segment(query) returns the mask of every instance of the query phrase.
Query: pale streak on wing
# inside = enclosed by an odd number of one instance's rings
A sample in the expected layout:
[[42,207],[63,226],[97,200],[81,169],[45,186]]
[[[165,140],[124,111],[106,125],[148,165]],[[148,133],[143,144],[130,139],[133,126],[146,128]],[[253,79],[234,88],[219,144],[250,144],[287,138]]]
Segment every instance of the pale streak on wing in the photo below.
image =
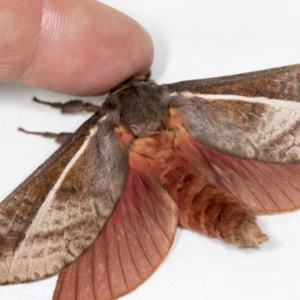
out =
[[194,95],[195,96],[209,100],[222,100],[241,101],[255,103],[263,103],[268,105],[269,104],[275,107],[278,106],[278,107],[297,108],[300,106],[297,102],[283,100],[281,99],[274,99],[263,97],[252,97],[236,95],[226,94],[227,95],[219,94],[208,94],[196,93],[192,93],[188,91],[185,91],[181,93],[181,94],[191,99]]
[[163,85],[168,89],[170,93],[188,91],[193,93],[210,94],[225,94],[238,95],[252,97],[263,97],[275,99],[283,99],[293,101],[300,101],[300,64],[289,66],[241,74],[212,78],[197,80],[192,80]]
[[86,250],[96,238],[111,214],[121,195],[126,178],[127,168],[127,155],[125,149],[117,140],[114,129],[108,122],[98,122],[100,116],[96,114],[80,128],[69,143],[57,151],[55,158],[52,157],[0,204],[0,283],[15,283],[36,280],[56,273],[72,262]]
[[[40,213],[40,212],[44,212],[46,208],[49,208],[49,202],[51,202],[54,198],[57,191],[61,186],[66,177],[66,176],[69,172],[74,166],[77,161],[82,155],[86,149],[90,141],[91,137],[95,135],[98,129],[96,126],[90,129],[90,134],[85,141],[81,147],[77,152],[72,158],[70,162],[69,162],[59,178],[56,182],[54,186],[49,193],[42,206],[41,209],[38,214],[37,215],[36,219],[40,216],[40,220],[42,217]],[[34,225],[34,222],[31,224]]]
[[[39,265],[45,265],[46,261],[44,257],[45,253],[44,243],[41,244],[36,238],[38,236],[56,230],[62,229],[68,226],[76,226],[80,221],[79,214],[80,210],[78,209],[73,213],[78,214],[78,217],[73,217],[70,222],[62,221],[61,215],[57,223],[60,222],[61,226],[53,226],[50,230],[52,215],[53,217],[53,205],[60,199],[56,199],[57,191],[62,185],[67,175],[83,154],[89,144],[91,137],[95,135],[97,131],[97,127],[95,126],[90,130],[90,134],[76,153],[72,158],[63,171],[61,175],[47,196],[33,221],[28,229],[22,242],[18,245],[18,249],[15,251],[10,263],[8,279],[13,280],[12,275],[18,272],[26,274],[27,277],[31,277],[33,274],[36,278],[39,274],[42,278],[44,274],[40,274],[35,271],[32,275],[28,266],[33,265],[32,269],[36,270],[40,269]],[[56,244],[55,247],[51,242],[53,251],[55,252],[55,248],[64,255],[63,247],[62,246],[63,240],[61,236],[61,242]],[[66,255],[63,260],[60,259],[62,264],[68,262],[68,255]],[[59,259],[57,262],[53,262],[55,268],[59,269]],[[45,268],[45,274],[51,273],[51,270],[46,270],[50,267],[46,265]],[[21,259],[25,252],[27,255],[27,259]],[[79,253],[76,253],[77,257],[81,254],[79,249]],[[68,210],[65,204],[64,206],[65,210]],[[46,243],[49,241],[46,238]],[[32,240],[32,243],[27,242]]]
[[289,163],[294,163],[300,161],[300,103],[296,102],[258,97],[249,97],[233,95],[212,95],[193,93],[185,91],[181,93],[172,93],[171,96],[170,106],[178,110],[172,113],[181,118],[184,126],[191,135],[202,144],[227,154],[243,158],[272,162]]

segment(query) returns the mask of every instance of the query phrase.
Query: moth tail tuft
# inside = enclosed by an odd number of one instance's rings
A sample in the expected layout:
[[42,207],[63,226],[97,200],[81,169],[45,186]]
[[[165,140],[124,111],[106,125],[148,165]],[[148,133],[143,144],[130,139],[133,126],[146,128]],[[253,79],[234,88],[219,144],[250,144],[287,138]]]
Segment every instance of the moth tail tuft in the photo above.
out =
[[242,247],[247,247],[258,246],[268,240],[268,236],[264,233],[261,230],[253,219],[244,219],[240,224],[234,233],[234,238],[235,242],[233,243],[237,246]]

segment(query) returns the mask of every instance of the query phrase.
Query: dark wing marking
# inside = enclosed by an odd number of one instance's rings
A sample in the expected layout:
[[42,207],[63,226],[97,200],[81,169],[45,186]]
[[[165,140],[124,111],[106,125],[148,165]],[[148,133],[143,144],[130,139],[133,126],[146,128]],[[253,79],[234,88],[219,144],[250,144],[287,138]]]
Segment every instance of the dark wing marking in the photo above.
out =
[[168,88],[170,92],[181,92],[186,91],[207,94],[224,94],[239,95],[251,97],[263,97],[275,99],[282,99],[300,101],[300,64],[266,70],[230,76],[211,78],[209,79],[185,81],[171,84],[163,85]]
[[166,256],[172,243],[177,225],[177,207],[169,195],[153,177],[145,160],[142,156],[131,152],[129,157],[130,169],[126,186],[118,206],[101,234],[93,245],[84,255],[65,270],[60,275],[54,296],[54,300],[65,299],[73,300],[78,299],[99,299],[104,300],[115,299],[134,289],[150,276]]
[[96,238],[113,211],[121,195],[127,174],[127,154],[116,138],[113,125],[108,121],[102,120],[100,112],[90,118],[74,135],[69,142],[64,145],[41,166],[0,204],[0,284],[31,281],[43,278],[58,272],[72,262],[86,250]]

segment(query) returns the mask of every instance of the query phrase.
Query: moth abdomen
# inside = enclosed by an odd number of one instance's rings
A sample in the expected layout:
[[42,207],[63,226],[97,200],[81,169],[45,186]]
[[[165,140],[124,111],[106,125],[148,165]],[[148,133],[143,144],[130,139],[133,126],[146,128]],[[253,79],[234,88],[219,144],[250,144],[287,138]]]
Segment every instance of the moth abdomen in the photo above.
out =
[[184,156],[177,141],[176,133],[169,131],[162,131],[152,136],[139,139],[133,144],[132,151],[137,152],[147,157],[147,160],[151,170],[172,197],[179,209],[179,217],[178,224],[185,228],[197,231],[210,237],[214,237],[229,243],[239,246],[255,246],[267,240],[267,236],[260,230],[256,224],[254,214],[246,207],[231,195],[225,192],[221,189],[207,182],[202,176],[197,173],[193,167]]

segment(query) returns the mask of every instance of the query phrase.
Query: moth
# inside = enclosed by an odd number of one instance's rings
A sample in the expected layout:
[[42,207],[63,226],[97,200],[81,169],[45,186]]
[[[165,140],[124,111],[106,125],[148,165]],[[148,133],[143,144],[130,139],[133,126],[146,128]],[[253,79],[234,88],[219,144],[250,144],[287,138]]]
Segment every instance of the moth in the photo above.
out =
[[300,207],[300,102],[300,65],[284,67],[232,76],[159,85],[148,78],[142,79],[131,78],[113,90],[101,107],[76,101],[65,104],[51,104],[65,111],[86,110],[96,113],[74,133],[55,135],[64,139],[62,146],[0,204],[0,281],[2,285],[34,281],[60,273],[53,299],[93,299],[102,300],[115,299],[135,289],[150,276],[165,258],[171,246],[177,226],[189,229],[240,247],[256,246],[266,241],[268,236],[257,226],[255,215],[291,211]]

